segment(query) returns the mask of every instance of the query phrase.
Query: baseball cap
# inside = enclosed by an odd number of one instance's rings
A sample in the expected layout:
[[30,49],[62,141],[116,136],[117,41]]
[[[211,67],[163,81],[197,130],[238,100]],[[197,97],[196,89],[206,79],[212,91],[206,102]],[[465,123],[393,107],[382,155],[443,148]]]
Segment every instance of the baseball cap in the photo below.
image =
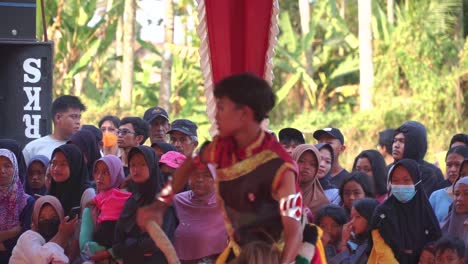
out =
[[143,119],[149,123],[150,123],[156,118],[160,116],[164,117],[165,119],[169,120],[168,114],[167,114],[166,110],[160,107],[152,107],[145,111]]
[[305,139],[301,131],[298,130],[294,128],[284,128],[279,131],[279,141],[281,142],[287,140],[294,140],[301,144],[305,144]]
[[189,120],[185,119],[176,119],[178,120],[174,120],[171,125],[171,129],[167,132],[169,134],[175,131],[178,131],[184,134],[197,137],[197,125],[193,122]]
[[167,152],[161,156],[159,163],[165,164],[170,167],[176,169],[185,161],[186,157],[186,156],[176,151],[169,151]]
[[342,143],[340,144],[344,144],[344,137],[340,130],[332,127],[333,128],[326,128],[318,130],[313,133],[313,137],[317,140],[325,134],[327,134],[332,137],[337,139]]

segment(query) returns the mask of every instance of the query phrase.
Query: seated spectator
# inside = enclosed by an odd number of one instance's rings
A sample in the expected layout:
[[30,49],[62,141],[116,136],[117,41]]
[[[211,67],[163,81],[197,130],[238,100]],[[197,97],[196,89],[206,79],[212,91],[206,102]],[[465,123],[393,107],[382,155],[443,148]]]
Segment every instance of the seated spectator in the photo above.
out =
[[459,173],[462,173],[462,165],[464,164],[464,160],[468,158],[468,147],[460,146],[449,149],[446,156],[446,171],[447,177],[446,182],[451,185],[447,187],[436,191],[431,194],[429,199],[430,203],[439,222],[442,222],[449,213],[449,208],[453,201],[453,191],[454,187],[453,184],[459,177],[468,176],[468,170],[466,170],[464,175]]
[[96,161],[101,158],[101,154],[99,148],[96,138],[92,132],[85,130],[80,130],[73,134],[67,142],[67,144],[72,144],[77,146],[80,150],[84,157],[85,165],[88,171],[89,180],[92,181],[93,167]]
[[51,165],[50,166],[52,179],[49,194],[59,199],[65,212],[69,212],[71,208],[80,206],[81,197],[84,191],[89,188],[90,185],[88,179],[88,171],[85,164],[84,157],[78,147],[70,144],[66,144],[55,149],[52,155]]
[[103,145],[101,150],[103,155],[109,155],[107,154],[115,155],[120,157],[120,152],[117,143],[117,131],[119,127],[120,123],[120,119],[118,117],[110,115],[106,115],[99,121],[98,126],[102,133],[103,141]]
[[350,215],[352,206],[355,201],[362,199],[366,197],[370,198],[374,198],[374,195],[371,182],[369,177],[365,173],[359,172],[353,172],[349,177],[345,178],[342,185],[339,190],[339,191],[343,206],[348,216]]
[[8,261],[20,235],[31,227],[31,217],[35,199],[25,193],[20,180],[17,161],[14,153],[7,149],[0,149],[0,235],[0,263],[8,263]]
[[435,243],[433,242],[428,242],[424,247],[419,258],[419,260],[418,264],[434,264],[435,262]]
[[223,213],[217,202],[214,186],[214,180],[206,164],[198,162],[196,166],[196,170],[191,174],[189,182],[190,190],[176,195],[174,201],[174,206],[179,222],[174,235],[174,245],[178,256],[183,263],[213,263],[218,255],[227,247],[228,237],[225,227]]
[[[153,149],[146,146],[139,146],[131,149],[128,154],[130,176],[135,185],[135,190],[126,202],[116,226],[114,241],[112,249],[115,256],[122,259],[124,263],[167,263],[166,258],[162,252],[155,244],[148,234],[140,229],[136,222],[137,209],[151,204],[162,188],[163,184],[163,177],[160,171],[157,163],[158,159]],[[161,227],[170,240],[172,240],[176,224],[176,220],[174,211],[171,206],[165,213],[163,223]]]
[[169,121],[169,117],[165,109],[158,107],[153,107],[146,110],[143,118],[150,126],[150,131],[149,135],[151,143],[152,144],[159,142],[167,143],[167,132],[171,129],[171,125]]
[[453,148],[457,146],[464,146],[468,147],[468,134],[467,134],[460,133],[453,136],[450,142],[449,148]]
[[152,143],[152,145],[151,146],[156,153],[158,157],[162,157],[161,156],[169,151],[177,151],[177,149],[172,145],[168,143],[162,142],[155,142],[157,143]]
[[320,153],[314,145],[303,144],[297,146],[292,152],[293,160],[297,162],[299,170],[298,178],[303,197],[303,203],[304,207],[310,210],[311,214],[306,213],[310,222],[313,222],[313,215],[324,205],[329,204],[329,200],[325,194],[317,176],[319,165],[321,161]]
[[394,136],[395,129],[386,129],[384,130],[379,132],[379,136],[377,149],[378,151],[384,159],[386,164],[390,164],[394,161],[392,155],[393,136]]
[[416,161],[420,167],[419,169],[421,173],[422,185],[423,189],[428,197],[435,191],[444,187],[444,178],[441,170],[434,165],[424,160],[428,148],[427,137],[427,131],[424,125],[416,121],[407,121],[398,128],[396,129],[393,142],[392,154],[395,161],[393,164],[402,159],[410,159]]
[[34,195],[38,195],[42,196],[47,194],[48,190],[45,183],[46,173],[49,163],[49,159],[45,156],[41,155],[37,155],[32,157],[28,165],[27,170],[27,179],[25,189],[26,193],[30,195],[35,198],[38,198]]
[[15,156],[17,160],[19,173],[19,176],[22,184],[25,185],[25,180],[27,172],[25,158],[24,158],[20,144],[16,140],[10,139],[0,139],[0,148],[7,149],[14,153]]
[[52,104],[51,114],[54,129],[52,134],[34,140],[30,142],[23,148],[23,153],[27,164],[33,155],[43,155],[51,159],[52,152],[59,146],[65,144],[68,139],[80,129],[81,112],[85,111],[86,107],[82,103],[78,97],[69,95],[66,95],[56,98]]
[[93,125],[83,125],[81,128],[81,130],[85,130],[90,132],[95,136],[101,155],[99,156],[102,156],[103,138],[103,134],[101,130]]
[[112,259],[112,253],[109,249],[112,247],[116,223],[121,213],[127,199],[130,197],[131,193],[121,191],[119,187],[124,180],[124,176],[122,164],[119,158],[113,155],[106,155],[100,159],[95,163],[93,176],[95,181],[98,194],[88,203],[88,206],[95,207],[95,211],[88,207],[83,210],[82,220],[80,234],[80,250],[86,254],[91,260],[96,261],[108,260]]
[[321,238],[325,249],[325,254],[327,259],[329,260],[336,255],[339,251],[341,243],[341,239],[342,229],[343,225],[346,224],[347,220],[346,214],[344,209],[338,205],[330,204],[323,207],[317,211],[315,223],[323,230],[323,234]]
[[371,235],[370,231],[372,216],[376,207],[379,203],[378,201],[372,198],[364,198],[354,202],[351,211],[351,220],[343,226],[342,233],[341,252],[330,260],[328,263],[333,264],[342,264],[346,263],[355,264],[363,264],[367,263],[369,252],[368,248]]
[[176,147],[177,151],[183,154],[188,157],[191,157],[198,145],[197,125],[193,122],[189,120],[185,119],[179,119],[174,121],[173,121],[171,125],[171,129],[167,132],[170,137],[170,143]]
[[69,244],[69,237],[73,237],[77,218],[71,220],[67,217],[64,217],[64,213],[60,202],[53,196],[46,195],[39,198],[35,203],[32,218],[32,224],[31,229],[22,234],[13,250],[12,256],[9,263],[20,264],[28,264],[32,263],[39,264],[64,264],[69,263],[69,259],[66,255],[66,250]]
[[171,178],[178,167],[185,161],[186,157],[186,156],[178,152],[174,151],[168,151],[168,152],[164,154],[160,157],[159,164],[160,169],[164,177],[164,182],[166,182],[167,181],[170,176]]
[[[465,253],[468,253],[468,230],[465,228],[468,223],[468,177],[463,177],[458,180],[455,184],[454,191],[454,201],[452,209],[447,218],[443,221],[441,225],[442,231],[445,234],[457,237],[463,240],[465,244]],[[468,257],[466,254],[465,257]]]
[[339,205],[341,201],[340,199],[338,187],[331,183],[332,176],[331,175],[332,164],[334,163],[334,158],[333,149],[330,144],[324,143],[319,143],[314,146],[319,150],[321,157],[317,174],[320,183],[330,203],[334,204]]
[[464,244],[462,240],[456,237],[443,237],[437,241],[435,245],[435,264],[445,264],[449,263],[458,264],[462,264],[466,263],[467,255],[466,248],[466,244]]
[[372,178],[373,184],[373,190],[377,200],[382,203],[386,199],[388,195],[387,182],[387,170],[384,158],[382,156],[378,151],[374,150],[364,150],[355,158],[353,166],[353,171],[363,172]]
[[253,263],[260,264],[280,264],[280,250],[274,245],[261,241],[255,241],[249,243],[242,247],[241,253],[235,261],[236,264],[249,264]]
[[283,146],[287,152],[288,152],[291,156],[293,151],[298,145],[305,144],[305,139],[303,133],[298,130],[294,128],[284,128],[279,131],[278,137],[279,135],[279,141]]
[[403,159],[396,162],[389,174],[389,179],[391,186],[391,194],[388,199],[378,206],[374,214],[372,222],[372,237],[373,245],[370,257],[368,263],[403,263],[401,264],[417,263],[423,247],[429,242],[437,240],[441,234],[441,230],[424,191],[421,182],[421,176],[418,163],[416,161],[408,159]]
[[344,168],[342,166],[339,161],[339,158],[346,148],[344,141],[344,137],[340,130],[336,128],[324,128],[314,132],[313,137],[317,140],[319,144],[326,143],[332,147],[333,151],[333,160],[331,169],[330,173],[331,177],[330,182],[338,187],[341,186],[343,179],[349,176],[349,172]]

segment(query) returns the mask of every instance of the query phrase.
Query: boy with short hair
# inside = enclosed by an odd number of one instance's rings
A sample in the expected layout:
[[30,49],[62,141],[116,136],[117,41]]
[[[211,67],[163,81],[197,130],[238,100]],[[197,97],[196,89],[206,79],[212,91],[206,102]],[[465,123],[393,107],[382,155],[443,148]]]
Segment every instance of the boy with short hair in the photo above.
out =
[[439,239],[436,243],[435,248],[435,264],[465,264],[465,246],[464,241],[457,237],[453,237],[447,236],[448,237],[443,237]]

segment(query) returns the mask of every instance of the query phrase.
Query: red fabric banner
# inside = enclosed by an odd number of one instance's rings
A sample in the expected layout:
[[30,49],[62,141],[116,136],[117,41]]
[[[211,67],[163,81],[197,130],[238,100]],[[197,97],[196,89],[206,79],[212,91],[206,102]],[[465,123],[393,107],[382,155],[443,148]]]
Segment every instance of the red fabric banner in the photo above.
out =
[[266,63],[267,51],[269,47],[270,29],[271,23],[273,0],[205,0],[205,6],[208,38],[210,53],[213,83],[216,83],[223,78],[236,73],[249,72],[264,78]]

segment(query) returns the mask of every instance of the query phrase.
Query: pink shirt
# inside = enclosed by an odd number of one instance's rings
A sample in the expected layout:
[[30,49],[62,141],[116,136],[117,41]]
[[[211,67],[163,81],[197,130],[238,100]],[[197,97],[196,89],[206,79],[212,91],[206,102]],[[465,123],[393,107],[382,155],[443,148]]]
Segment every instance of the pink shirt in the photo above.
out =
[[124,205],[126,201],[132,194],[128,192],[119,191],[121,190],[114,188],[105,192],[97,194],[94,199],[96,206],[100,211],[100,213],[96,222],[100,223],[104,221],[117,221],[123,209]]

